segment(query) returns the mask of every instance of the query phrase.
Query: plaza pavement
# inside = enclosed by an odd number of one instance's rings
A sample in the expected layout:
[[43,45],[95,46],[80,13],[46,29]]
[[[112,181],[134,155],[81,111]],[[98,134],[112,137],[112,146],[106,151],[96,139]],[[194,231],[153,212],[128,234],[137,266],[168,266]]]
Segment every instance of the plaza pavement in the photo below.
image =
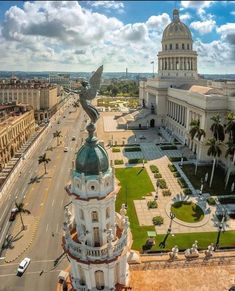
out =
[[[164,224],[160,226],[155,226],[156,232],[160,234],[165,234],[169,228],[170,220],[170,207],[174,200],[181,199],[180,195],[183,191],[178,183],[177,179],[173,174],[168,167],[168,164],[171,163],[168,157],[180,157],[187,154],[185,148],[174,150],[161,150],[160,145],[155,145],[165,141],[163,141],[158,134],[157,129],[153,128],[146,130],[127,130],[123,132],[116,131],[116,122],[112,122],[113,118],[110,118],[110,115],[117,115],[117,113],[109,112],[104,112],[99,120],[97,129],[99,137],[103,140],[108,152],[110,159],[113,163],[115,159],[124,160],[124,164],[115,167],[133,167],[133,165],[128,165],[128,159],[141,158],[147,159],[145,167],[155,189],[157,180],[154,176],[150,169],[150,165],[156,165],[158,168],[162,176],[166,181],[168,189],[172,192],[171,196],[163,196],[160,187],[158,190],[158,208],[149,210],[147,206],[147,202],[154,199],[156,192],[152,192],[151,196],[147,196],[140,200],[134,200],[137,215],[139,222],[139,224],[144,226],[152,225],[152,218],[157,215],[164,217]],[[190,199],[199,204],[204,211],[205,215],[204,219],[198,223],[185,223],[176,219],[173,220],[172,227],[172,234],[177,233],[200,232],[205,232],[216,231],[218,229],[213,220],[213,216],[217,207],[213,206],[209,206],[206,202],[206,194],[203,200],[198,198],[198,189],[194,188],[179,166],[179,163],[174,163],[175,166],[187,183],[193,194]],[[123,147],[117,145],[132,144],[136,144],[140,144],[141,150],[140,152],[125,152]],[[121,151],[116,153],[112,153],[112,148],[108,146],[111,139]],[[235,220],[229,219],[227,230],[235,229]],[[109,131],[105,133],[106,122],[108,122]],[[143,164],[138,164],[134,167],[140,166]],[[146,139],[142,139],[143,135]]]

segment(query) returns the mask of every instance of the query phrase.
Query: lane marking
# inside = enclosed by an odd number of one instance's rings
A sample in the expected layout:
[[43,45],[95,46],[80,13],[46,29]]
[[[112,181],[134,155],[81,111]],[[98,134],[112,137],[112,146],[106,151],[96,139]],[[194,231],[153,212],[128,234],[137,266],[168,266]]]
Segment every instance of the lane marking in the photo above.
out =
[[63,205],[63,199],[61,202],[61,208]]
[[54,198],[52,202],[52,208],[54,205]]
[[8,206],[7,204],[4,210],[2,215],[1,216],[0,221],[1,221],[3,217]]
[[47,223],[46,230],[47,233],[48,229],[49,225]]
[[2,240],[4,235],[5,235],[5,231],[9,224],[9,223],[10,222],[6,223],[3,231],[2,230],[2,235],[0,239],[0,244]]
[[58,232],[59,225],[57,223],[56,232],[57,234]]

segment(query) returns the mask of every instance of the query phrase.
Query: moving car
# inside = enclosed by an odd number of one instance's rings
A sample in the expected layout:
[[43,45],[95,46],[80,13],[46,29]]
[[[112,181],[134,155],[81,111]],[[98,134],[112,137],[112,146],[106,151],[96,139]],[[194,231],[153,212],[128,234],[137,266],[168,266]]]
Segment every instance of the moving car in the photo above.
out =
[[68,152],[68,147],[64,147],[64,152]]
[[26,258],[28,257],[24,258],[19,265],[18,269],[17,270],[19,274],[23,274],[27,268],[31,260],[29,259],[31,258]]
[[72,141],[75,141],[76,139],[76,137],[74,135],[72,138]]
[[13,208],[11,211],[11,212],[10,216],[9,221],[14,221],[16,217],[18,210],[17,208]]

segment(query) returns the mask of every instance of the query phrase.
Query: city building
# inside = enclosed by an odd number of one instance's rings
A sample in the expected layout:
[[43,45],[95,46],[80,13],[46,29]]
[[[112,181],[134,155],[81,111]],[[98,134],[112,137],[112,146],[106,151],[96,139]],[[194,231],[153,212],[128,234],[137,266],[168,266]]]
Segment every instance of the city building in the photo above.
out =
[[9,82],[3,81],[0,82],[0,104],[9,104],[13,103],[20,104],[27,104],[33,107],[35,111],[35,118],[38,123],[49,119],[51,115],[53,115],[56,110],[56,106],[58,101],[57,92],[57,87],[44,82],[36,81],[32,80],[24,81],[17,80],[16,78],[12,78]]
[[35,131],[35,125],[34,112],[30,106],[0,106],[0,114],[1,118],[0,125],[0,172],[14,155],[16,152],[29,138]]
[[72,214],[66,209],[64,228],[63,247],[68,257],[71,264],[71,271],[70,278],[74,290],[116,290],[116,285],[128,286],[129,278],[129,266],[127,261],[130,254],[130,249],[132,242],[128,219],[126,212],[125,205],[123,204],[120,214],[115,212],[115,202],[118,189],[115,179],[114,168],[109,165],[108,155],[103,146],[99,144],[97,138],[93,136],[93,132],[89,132],[89,136],[84,144],[77,153],[75,167],[72,171],[71,180],[71,185],[67,186],[66,190],[72,201]]
[[[155,116],[155,126],[159,127],[162,135],[169,141],[178,140],[184,145],[188,145],[191,150],[197,155],[198,160],[203,161],[212,160],[207,154],[208,148],[205,143],[205,137],[199,141],[195,136],[192,141],[189,134],[190,128],[190,124],[192,120],[199,120],[201,128],[205,130],[206,134],[206,139],[213,137],[210,128],[212,124],[211,117],[216,114],[220,114],[223,124],[225,124],[225,117],[229,111],[235,111],[235,81],[214,81],[202,79],[198,74],[197,61],[197,52],[193,50],[193,42],[191,33],[188,27],[180,21],[179,12],[176,8],[173,12],[173,18],[171,23],[165,28],[162,38],[162,51],[158,52],[158,77],[141,81],[140,80],[139,91],[140,104],[144,107],[149,109],[154,108]],[[223,166],[228,165],[229,161],[225,157],[226,144],[223,144],[220,160]]]

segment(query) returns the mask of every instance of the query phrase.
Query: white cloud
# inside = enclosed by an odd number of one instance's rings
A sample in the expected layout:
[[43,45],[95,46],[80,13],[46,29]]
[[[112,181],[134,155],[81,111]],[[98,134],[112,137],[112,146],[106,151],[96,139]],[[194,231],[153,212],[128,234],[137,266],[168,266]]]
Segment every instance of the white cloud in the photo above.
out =
[[108,9],[122,9],[124,8],[124,4],[123,2],[115,1],[89,1],[88,4],[94,7],[100,7]]
[[235,16],[235,11],[231,11],[233,12],[230,12],[230,14]]
[[216,29],[219,34],[221,34],[221,38],[225,41],[234,46],[235,46],[235,23],[228,23],[226,24],[222,25]]
[[216,24],[217,23],[213,20],[211,19],[209,20],[203,21],[199,21],[193,22],[190,24],[190,28],[194,28],[193,29],[198,31],[201,35],[209,33],[215,28]]
[[149,29],[153,29],[159,31],[163,31],[163,30],[170,22],[171,21],[169,15],[165,13],[163,13],[163,14],[155,16],[155,15],[150,17],[147,21],[146,24]]
[[180,15],[180,20],[183,21],[183,22],[188,20],[191,19],[191,15],[189,13],[185,13],[185,14]]
[[204,20],[206,16],[205,13],[205,9],[210,7],[215,1],[181,1],[181,6],[184,8],[191,8],[196,9],[199,16]]

